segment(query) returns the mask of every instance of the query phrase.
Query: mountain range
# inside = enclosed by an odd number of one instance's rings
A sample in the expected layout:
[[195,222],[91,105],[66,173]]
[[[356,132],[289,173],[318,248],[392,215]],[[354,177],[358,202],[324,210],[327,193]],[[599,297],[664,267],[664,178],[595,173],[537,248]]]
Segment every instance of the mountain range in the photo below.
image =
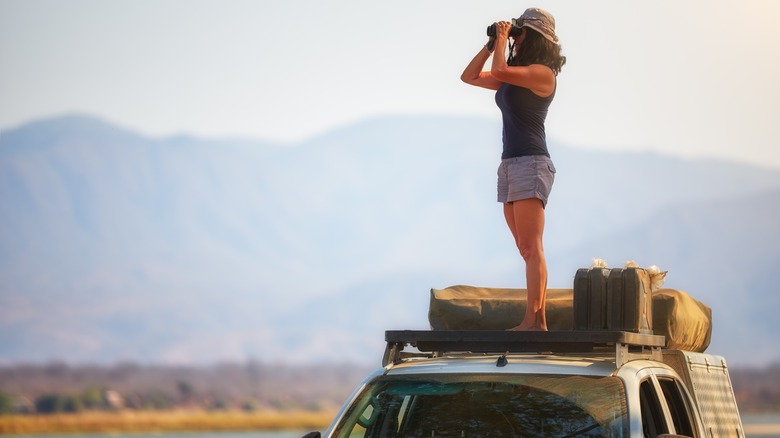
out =
[[[384,329],[427,328],[428,290],[458,284],[505,287],[523,287],[522,265],[495,198],[495,173],[500,152],[499,121],[440,115],[402,115],[368,119],[292,145],[247,139],[206,140],[186,136],[151,138],[91,116],[71,115],[38,121],[0,132],[0,361],[7,363],[63,361],[82,363],[112,363],[126,359],[146,363],[212,363],[229,360],[380,363]],[[547,211],[545,242],[551,287],[571,287],[574,272],[598,257],[617,267],[630,260],[668,270],[666,286],[684,290],[713,308],[714,326],[711,351],[739,364],[764,364],[780,360],[776,334],[780,324],[773,314],[780,306],[773,267],[780,265],[780,170],[732,162],[590,149],[549,140],[558,173]]]

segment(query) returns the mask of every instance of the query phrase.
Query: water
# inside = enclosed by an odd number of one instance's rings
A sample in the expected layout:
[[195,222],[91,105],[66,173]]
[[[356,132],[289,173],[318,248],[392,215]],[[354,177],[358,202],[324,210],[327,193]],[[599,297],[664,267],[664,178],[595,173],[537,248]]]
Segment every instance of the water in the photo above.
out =
[[746,433],[746,438],[780,438],[780,414],[763,414],[759,415],[753,414],[743,414],[741,417]]

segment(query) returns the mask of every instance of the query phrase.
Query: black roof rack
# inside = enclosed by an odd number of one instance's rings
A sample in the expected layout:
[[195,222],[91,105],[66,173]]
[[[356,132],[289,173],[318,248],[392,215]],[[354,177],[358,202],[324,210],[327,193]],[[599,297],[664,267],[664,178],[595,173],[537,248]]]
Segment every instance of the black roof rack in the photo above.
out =
[[620,331],[512,331],[490,330],[389,330],[384,333],[387,346],[383,360],[383,365],[399,362],[402,358],[402,351],[406,345],[414,347],[421,352],[430,352],[436,354],[459,352],[482,353],[586,353],[597,351],[608,351],[611,347],[616,353],[616,361],[620,364],[634,358],[637,352],[643,357],[647,357],[646,351],[652,356],[660,353],[660,348],[666,344],[663,336]]

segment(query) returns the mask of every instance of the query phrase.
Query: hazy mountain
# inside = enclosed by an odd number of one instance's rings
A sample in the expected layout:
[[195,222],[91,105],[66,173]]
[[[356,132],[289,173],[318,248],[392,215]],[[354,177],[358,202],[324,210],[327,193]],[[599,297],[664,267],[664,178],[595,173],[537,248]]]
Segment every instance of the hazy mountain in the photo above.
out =
[[[496,121],[442,116],[390,117],[365,121],[298,144],[281,145],[249,140],[206,141],[185,137],[150,139],[89,117],[71,116],[33,123],[0,134],[0,360],[15,362],[55,359],[107,362],[125,358],[148,362],[212,362],[219,359],[360,360],[378,363],[385,328],[425,328],[428,288],[467,283],[491,286],[522,286],[520,260],[508,236],[494,191],[501,130]],[[574,270],[598,255],[616,266],[630,259],[668,269],[667,286],[684,288],[713,307],[717,322],[713,348],[746,362],[780,360],[772,334],[780,325],[766,314],[777,302],[768,268],[780,262],[777,220],[780,215],[780,171],[711,160],[685,160],[660,155],[595,152],[550,142],[558,173],[548,210],[546,241],[552,286],[569,287]]]

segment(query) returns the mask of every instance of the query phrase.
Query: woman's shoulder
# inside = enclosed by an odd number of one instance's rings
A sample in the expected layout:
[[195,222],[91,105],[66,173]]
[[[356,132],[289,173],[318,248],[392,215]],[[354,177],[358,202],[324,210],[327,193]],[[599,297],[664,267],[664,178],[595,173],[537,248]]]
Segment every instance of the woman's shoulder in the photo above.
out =
[[557,76],[556,75],[553,69],[549,66],[545,64],[538,63],[534,63],[527,66],[530,70],[531,68],[535,75],[536,74],[547,76],[553,79]]
[[541,101],[550,101],[554,98],[557,88],[557,79],[553,86],[551,93],[547,95],[542,95],[527,87],[523,87],[523,86],[505,83],[499,88],[499,92],[504,93],[519,95],[523,95],[536,100]]

